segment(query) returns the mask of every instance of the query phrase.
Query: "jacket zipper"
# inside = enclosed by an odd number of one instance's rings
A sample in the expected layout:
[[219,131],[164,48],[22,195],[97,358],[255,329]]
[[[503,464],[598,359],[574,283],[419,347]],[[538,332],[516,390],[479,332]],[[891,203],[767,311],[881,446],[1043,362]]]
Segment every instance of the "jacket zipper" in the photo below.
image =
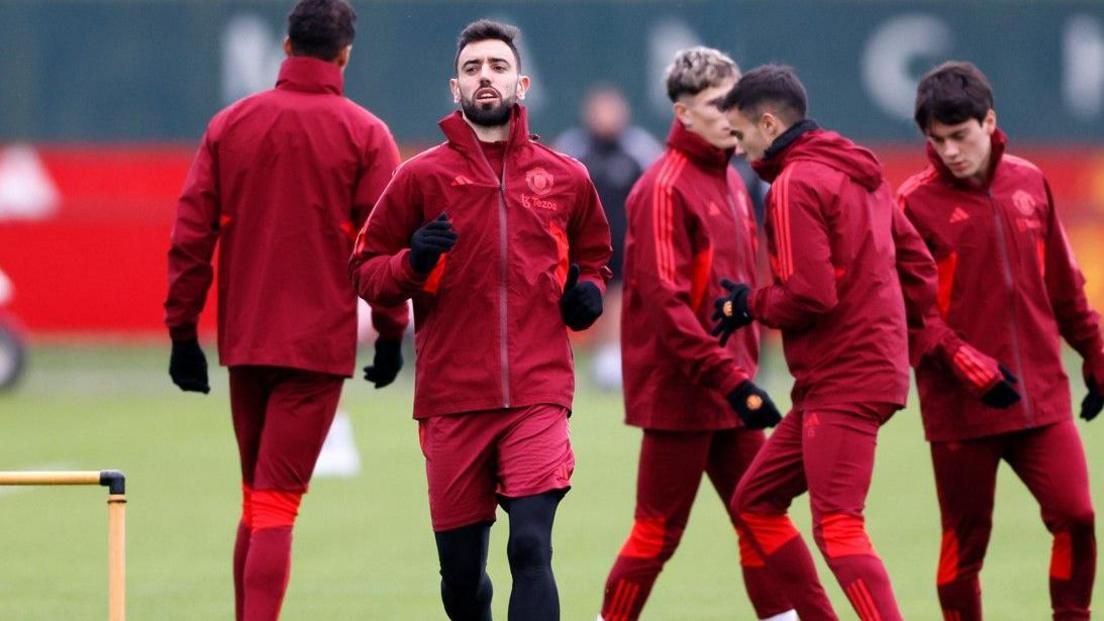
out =
[[502,374],[503,408],[509,408],[511,403],[509,371],[507,329],[508,325],[508,290],[507,286],[508,270],[508,232],[506,219],[507,214],[505,189],[506,185],[506,163],[509,153],[509,143],[508,139],[503,155],[503,163],[501,175],[496,174],[480,145],[476,135],[476,147],[487,168],[498,182],[499,206],[499,234],[501,263],[500,270],[500,359]]
[[991,192],[987,190],[986,195],[989,200],[993,213],[994,222],[1002,264],[1004,280],[1008,291],[1010,304],[1011,338],[1013,350],[1014,363],[1022,397],[1021,401],[1029,425],[1034,422],[1034,418],[1029,395],[1026,390],[1026,377],[1023,372],[1023,368],[1016,316],[1016,306],[1015,283],[1012,272],[1005,236],[1005,229],[999,208],[992,196]]

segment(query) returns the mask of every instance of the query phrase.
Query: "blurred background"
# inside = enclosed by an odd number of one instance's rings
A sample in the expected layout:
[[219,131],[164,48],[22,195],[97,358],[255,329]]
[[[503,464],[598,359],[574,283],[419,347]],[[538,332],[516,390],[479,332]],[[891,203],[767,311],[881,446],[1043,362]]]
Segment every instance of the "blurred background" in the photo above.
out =
[[[210,398],[182,395],[169,384],[162,312],[168,242],[178,193],[205,123],[220,107],[274,84],[290,0],[0,0],[0,351],[13,336],[30,346],[22,381],[0,398],[0,470],[39,467],[123,468],[132,474],[132,606],[136,618],[224,619],[230,615],[229,549],[236,512],[236,469],[223,374],[213,376]],[[661,75],[676,50],[698,43],[726,50],[746,69],[767,61],[793,64],[809,91],[812,118],[873,148],[895,186],[924,165],[923,142],[911,120],[915,83],[926,70],[949,58],[974,61],[993,81],[999,125],[1010,135],[1012,152],[1037,162],[1047,175],[1096,309],[1104,308],[1104,4],[1096,0],[976,1],[553,0],[476,2],[353,0],[360,17],[345,93],[389,123],[406,157],[441,140],[435,122],[454,108],[447,89],[457,32],[476,17],[491,17],[520,25],[523,71],[534,79],[528,100],[533,130],[624,184],[652,158],[671,121]],[[304,512],[287,618],[440,618],[420,459],[410,418],[410,372],[382,393],[350,381],[344,407],[355,415],[353,439],[364,462],[349,478],[320,481]],[[580,465],[575,490],[560,518],[557,560],[567,619],[594,618],[605,573],[629,527],[638,433],[623,427],[616,378],[598,374],[581,382],[575,420]],[[0,532],[27,531],[0,547],[29,563],[0,571],[0,618],[98,618],[102,588],[101,499],[97,492],[0,491]],[[894,574],[907,618],[937,619],[933,582],[939,523],[929,465],[915,409],[909,409],[886,432],[870,504],[875,541]],[[686,541],[657,587],[647,618],[738,618],[749,613],[736,575],[735,543],[714,498],[702,503]],[[986,583],[992,619],[1045,618],[1047,539],[1026,491],[1004,477]],[[766,384],[783,406],[791,382],[776,351],[768,349]],[[623,172],[588,149],[611,141],[628,157]],[[1104,465],[1104,443],[1085,433],[1093,473]],[[502,541],[496,540],[495,567],[501,595],[507,592]],[[605,353],[577,352],[583,368],[599,368]],[[213,303],[202,321],[212,361]],[[591,94],[607,97],[599,112],[586,105]],[[1071,377],[1079,378],[1079,359],[1068,358]]]

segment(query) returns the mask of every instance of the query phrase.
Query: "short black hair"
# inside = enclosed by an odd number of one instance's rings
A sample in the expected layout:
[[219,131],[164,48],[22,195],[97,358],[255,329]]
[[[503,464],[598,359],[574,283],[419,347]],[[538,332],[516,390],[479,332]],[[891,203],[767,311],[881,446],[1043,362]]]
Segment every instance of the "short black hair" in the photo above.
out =
[[486,40],[501,40],[511,49],[515,57],[517,67],[520,71],[521,59],[515,41],[521,34],[518,27],[487,19],[481,19],[467,25],[461,32],[458,38],[456,52],[453,65],[454,70],[459,70],[458,63],[461,52],[468,45],[475,42]]
[[785,65],[768,64],[756,68],[744,74],[729,93],[725,97],[720,106],[721,110],[726,111],[736,108],[756,118],[766,112],[765,108],[772,108],[772,112],[788,123],[795,123],[805,119],[807,110],[807,97],[805,89],[792,67]]
[[308,56],[329,61],[335,59],[342,50],[353,42],[355,34],[356,13],[346,0],[300,0],[288,15],[288,36],[290,40],[293,56]]
[[972,63],[961,61],[948,61],[928,72],[918,84],[915,105],[914,120],[922,132],[926,132],[934,119],[947,125],[955,125],[974,118],[981,123],[994,105],[993,93],[989,82],[985,75]]

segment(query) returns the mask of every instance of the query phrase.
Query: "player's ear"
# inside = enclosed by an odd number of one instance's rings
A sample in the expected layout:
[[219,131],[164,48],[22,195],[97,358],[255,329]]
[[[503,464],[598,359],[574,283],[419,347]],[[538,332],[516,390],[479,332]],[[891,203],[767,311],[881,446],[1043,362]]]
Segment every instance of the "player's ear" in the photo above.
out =
[[334,60],[335,64],[337,64],[339,68],[344,69],[348,64],[350,59],[352,46],[348,45],[338,52],[338,54]]
[[672,107],[675,118],[686,127],[690,128],[689,110],[686,104],[682,100],[678,100],[673,103]]
[[285,37],[283,41],[283,49],[287,57],[293,56],[293,52],[290,37]]
[[995,110],[989,109],[981,124],[987,134],[992,135],[996,128],[996,115]]
[[452,94],[453,99],[454,103],[460,103],[460,91],[458,82],[459,81],[455,78],[449,80],[449,88]]
[[520,100],[524,100],[526,94],[531,85],[531,81],[528,75],[520,75],[515,90],[516,97]]

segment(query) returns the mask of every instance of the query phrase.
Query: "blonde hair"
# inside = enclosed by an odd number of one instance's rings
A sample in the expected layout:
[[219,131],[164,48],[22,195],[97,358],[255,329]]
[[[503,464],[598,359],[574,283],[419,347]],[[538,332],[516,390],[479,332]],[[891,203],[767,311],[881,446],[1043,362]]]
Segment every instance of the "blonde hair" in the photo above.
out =
[[716,49],[702,46],[697,46],[679,50],[665,72],[666,88],[669,97],[673,103],[683,94],[694,95],[729,78],[739,78],[740,70],[735,61],[726,54]]

